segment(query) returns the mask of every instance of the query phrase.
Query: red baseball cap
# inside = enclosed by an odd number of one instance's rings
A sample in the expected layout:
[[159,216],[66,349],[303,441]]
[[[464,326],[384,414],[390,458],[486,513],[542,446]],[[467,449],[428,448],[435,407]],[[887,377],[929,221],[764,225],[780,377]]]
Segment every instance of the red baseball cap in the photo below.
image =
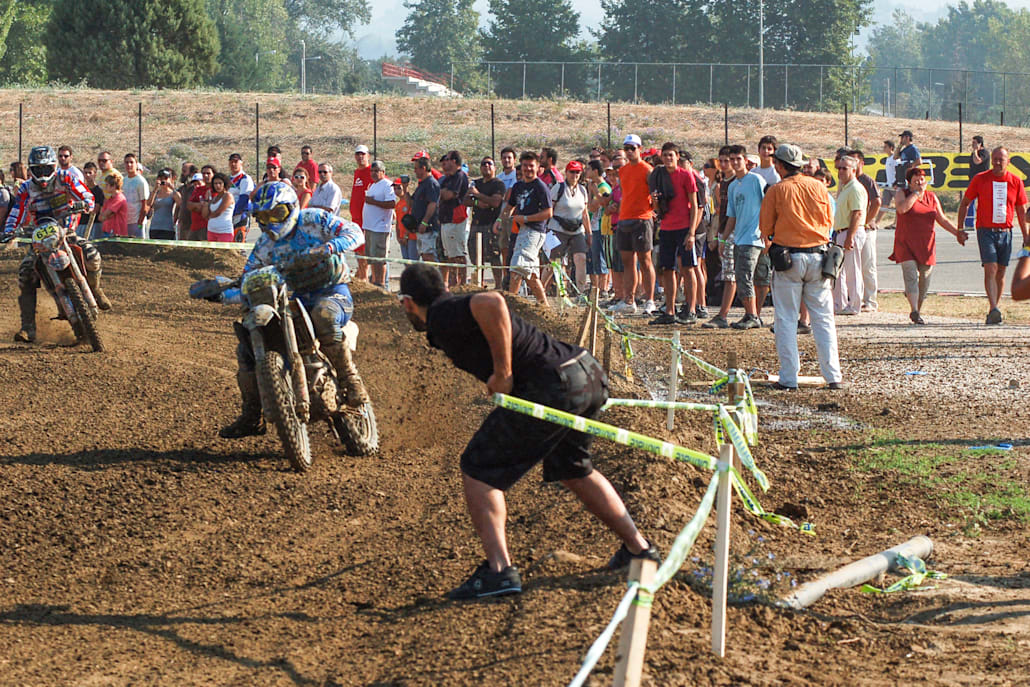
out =
[[568,171],[572,171],[583,172],[583,165],[577,160],[572,160],[567,163],[565,170]]
[[411,159],[411,161],[415,161],[419,159],[425,158],[429,158],[429,154],[426,150],[421,150],[416,152]]
[[641,152],[641,157],[649,157],[654,156],[660,154],[657,148],[653,147]]
[[266,167],[273,166],[280,168],[282,167],[280,159],[277,157],[273,156],[266,159]]

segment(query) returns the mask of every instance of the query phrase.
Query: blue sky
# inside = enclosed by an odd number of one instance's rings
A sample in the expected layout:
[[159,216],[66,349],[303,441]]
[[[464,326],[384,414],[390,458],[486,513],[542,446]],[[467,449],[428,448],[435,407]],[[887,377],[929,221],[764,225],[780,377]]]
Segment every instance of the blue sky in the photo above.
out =
[[[387,54],[396,55],[394,35],[408,13],[401,0],[370,0],[372,7],[372,23],[354,28],[355,41],[362,58],[376,58]],[[874,3],[874,22],[888,22],[894,9],[902,8],[919,21],[934,21],[945,12],[947,5],[956,5],[958,0],[880,0]],[[599,0],[572,0],[573,7],[580,12],[584,32],[599,25],[603,15]],[[1015,8],[1030,8],[1030,0],[1008,0],[1008,6]],[[476,0],[476,8],[485,18],[488,12],[487,0]],[[865,36],[860,35],[858,45],[863,45]]]

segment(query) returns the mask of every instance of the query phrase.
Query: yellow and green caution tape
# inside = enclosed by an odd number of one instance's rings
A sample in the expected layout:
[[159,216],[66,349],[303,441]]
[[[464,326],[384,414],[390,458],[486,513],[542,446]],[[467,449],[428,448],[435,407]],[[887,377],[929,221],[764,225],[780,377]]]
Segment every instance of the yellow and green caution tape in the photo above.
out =
[[946,574],[928,570],[924,561],[917,557],[908,557],[898,552],[896,560],[898,566],[911,573],[889,586],[883,589],[867,584],[862,585],[860,591],[865,593],[884,594],[907,590],[921,589],[928,590],[936,587],[922,587],[923,582],[928,579],[943,579],[948,578]]

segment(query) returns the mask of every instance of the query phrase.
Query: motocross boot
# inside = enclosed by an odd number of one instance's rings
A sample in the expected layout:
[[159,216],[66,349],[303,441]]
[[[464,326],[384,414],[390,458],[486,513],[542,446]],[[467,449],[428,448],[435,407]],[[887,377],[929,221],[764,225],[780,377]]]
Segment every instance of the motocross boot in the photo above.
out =
[[352,358],[350,347],[345,342],[325,344],[321,348],[336,370],[341,385],[340,394],[341,398],[348,406],[359,407],[370,401],[363,383]]
[[246,372],[241,370],[237,372],[237,380],[242,399],[242,407],[240,416],[233,422],[219,431],[219,437],[230,439],[261,435],[266,434],[266,424],[263,416],[256,376],[254,372]]
[[112,309],[112,304],[102,289],[100,283],[102,268],[95,271],[86,271],[85,277],[100,310],[108,311]]
[[18,302],[21,318],[21,328],[14,336],[14,341],[30,343],[36,340],[36,334],[35,319],[37,290],[33,287],[26,287],[22,286],[18,298]]

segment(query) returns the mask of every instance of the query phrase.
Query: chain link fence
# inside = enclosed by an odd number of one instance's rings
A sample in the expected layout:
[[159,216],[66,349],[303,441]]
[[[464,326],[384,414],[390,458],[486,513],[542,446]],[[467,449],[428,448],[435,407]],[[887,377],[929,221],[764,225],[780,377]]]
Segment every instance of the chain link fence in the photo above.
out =
[[[585,101],[607,101],[662,104],[724,104],[734,107],[759,107],[819,111],[841,111],[846,104],[850,111],[892,117],[933,119],[1030,126],[1030,73],[906,67],[874,67],[866,65],[794,64],[727,64],[705,63],[489,61],[475,65],[485,75],[488,93],[505,98],[562,98]],[[451,65],[451,85],[456,85]]]

